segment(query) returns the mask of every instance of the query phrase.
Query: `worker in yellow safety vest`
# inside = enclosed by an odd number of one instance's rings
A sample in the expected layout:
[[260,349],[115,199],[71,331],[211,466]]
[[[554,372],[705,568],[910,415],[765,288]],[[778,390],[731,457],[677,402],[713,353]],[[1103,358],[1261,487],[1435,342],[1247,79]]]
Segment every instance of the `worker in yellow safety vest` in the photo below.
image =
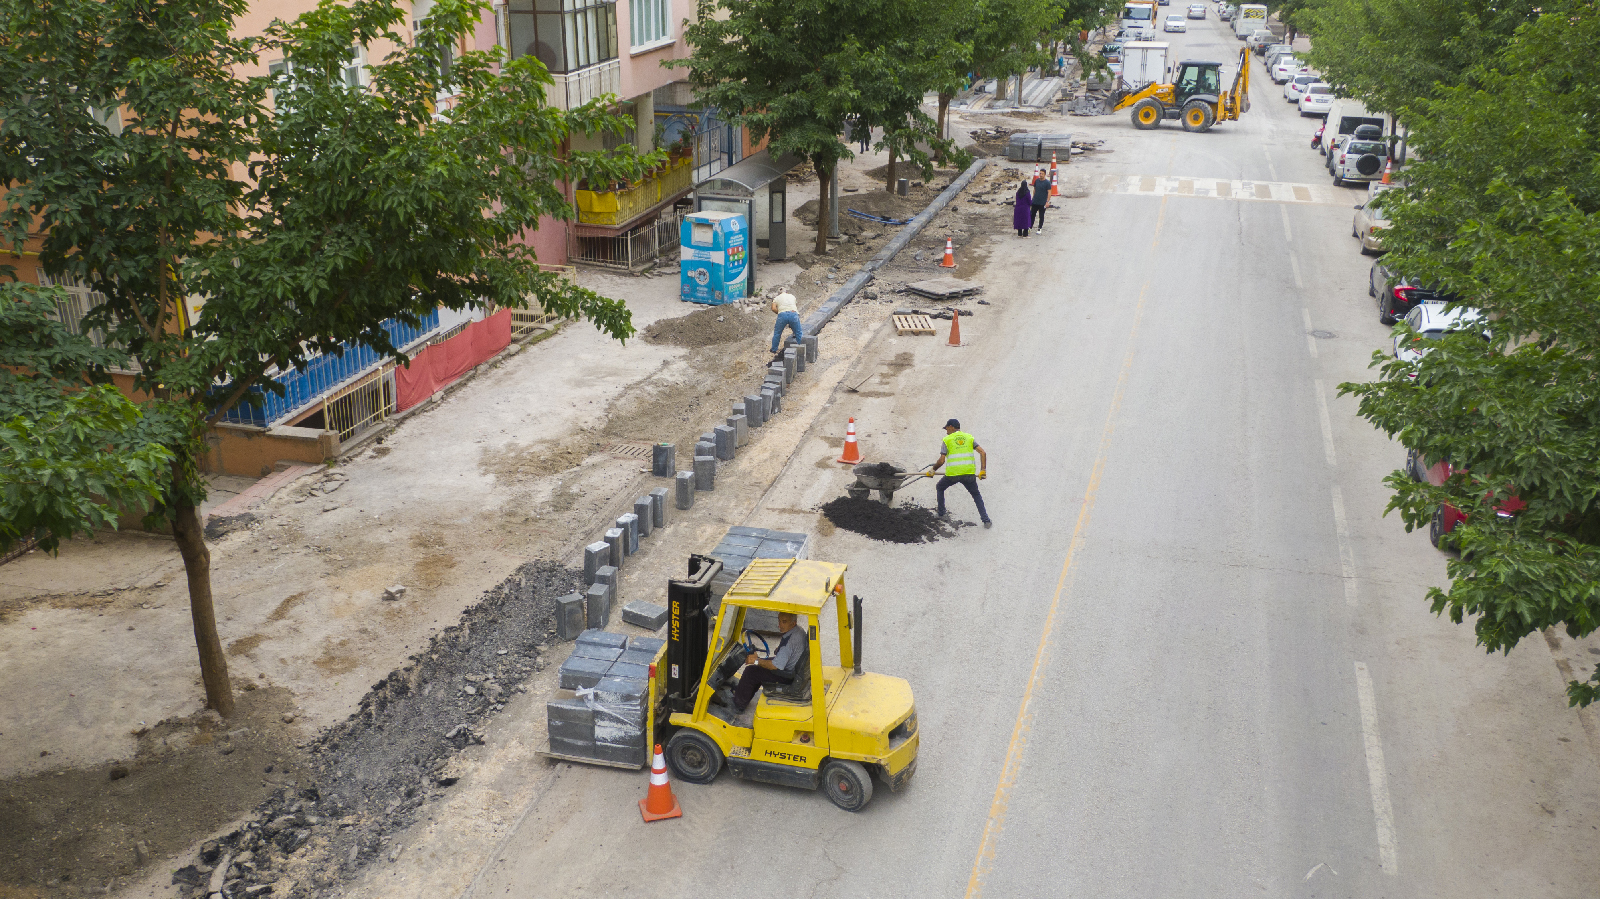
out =
[[941,517],[948,517],[945,501],[945,492],[952,484],[962,484],[972,496],[983,524],[986,528],[992,526],[977,484],[977,480],[986,479],[987,454],[971,435],[961,430],[959,420],[952,418],[947,421],[939,459],[931,466],[930,477],[944,465],[946,474],[937,483],[937,514]]

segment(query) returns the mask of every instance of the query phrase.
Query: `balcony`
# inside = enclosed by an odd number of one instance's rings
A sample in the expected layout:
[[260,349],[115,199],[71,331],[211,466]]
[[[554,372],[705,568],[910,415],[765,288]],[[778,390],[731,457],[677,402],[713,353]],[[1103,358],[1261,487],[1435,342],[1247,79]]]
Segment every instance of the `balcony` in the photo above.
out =
[[689,191],[693,186],[693,160],[689,158],[672,158],[664,168],[620,190],[605,191],[581,190],[575,191],[579,224],[620,229]]

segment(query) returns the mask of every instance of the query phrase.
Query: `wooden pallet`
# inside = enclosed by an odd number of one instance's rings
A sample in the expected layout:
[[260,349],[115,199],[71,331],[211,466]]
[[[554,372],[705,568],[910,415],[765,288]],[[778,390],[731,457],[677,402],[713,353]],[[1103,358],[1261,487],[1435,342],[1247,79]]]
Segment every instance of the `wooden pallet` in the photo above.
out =
[[919,334],[932,335],[936,334],[931,318],[926,315],[892,315],[893,323],[898,334],[902,335],[907,334],[917,335]]

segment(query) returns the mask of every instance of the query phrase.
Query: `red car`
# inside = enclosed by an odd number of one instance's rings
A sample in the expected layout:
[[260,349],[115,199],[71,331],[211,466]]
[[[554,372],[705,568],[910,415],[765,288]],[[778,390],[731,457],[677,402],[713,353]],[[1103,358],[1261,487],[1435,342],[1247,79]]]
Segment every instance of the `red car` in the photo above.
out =
[[[1447,536],[1463,521],[1467,519],[1467,514],[1446,503],[1437,506],[1429,528],[1429,540],[1436,548],[1447,549]],[[1408,472],[1414,479],[1438,486],[1443,484],[1457,470],[1447,461],[1440,461],[1424,467],[1422,459],[1412,450],[1407,457]],[[1496,507],[1496,514],[1504,518],[1511,518],[1527,504],[1514,494]]]

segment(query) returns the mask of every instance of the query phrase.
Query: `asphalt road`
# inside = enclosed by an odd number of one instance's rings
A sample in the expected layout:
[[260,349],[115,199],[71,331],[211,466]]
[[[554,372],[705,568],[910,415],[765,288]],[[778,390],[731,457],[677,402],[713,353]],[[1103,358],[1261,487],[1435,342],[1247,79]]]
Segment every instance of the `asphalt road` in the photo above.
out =
[[[1422,595],[1445,580],[1445,557],[1383,513],[1382,476],[1402,463],[1403,452],[1365,424],[1335,385],[1366,376],[1369,356],[1388,339],[1365,292],[1366,261],[1349,235],[1351,207],[1365,191],[1332,188],[1308,142],[1315,122],[1298,118],[1254,61],[1255,109],[1206,135],[1134,131],[1122,115],[1066,124],[1116,151],[1066,170],[1087,196],[1062,200],[1041,234],[1026,241],[1003,234],[983,276],[992,305],[963,325],[968,347],[949,349],[940,339],[884,336],[863,369],[882,364],[876,390],[840,395],[750,523],[816,528],[815,505],[841,492],[845,477],[830,462],[845,415],[856,415],[868,457],[931,462],[945,417],[958,416],[991,454],[985,494],[996,524],[927,546],[885,546],[841,532],[819,534],[814,556],[849,563],[852,590],[868,598],[867,667],[911,680],[923,729],[919,774],[905,794],[880,793],[862,814],[839,812],[820,795],[722,778],[710,786],[675,785],[686,817],[646,827],[635,812],[644,776],[562,765],[468,894],[478,896],[1159,897],[1593,896],[1600,873],[1595,746],[1560,694],[1561,676],[1538,638],[1505,657],[1485,657],[1467,629],[1431,616]],[[1239,46],[1213,16],[1170,38],[1180,59],[1235,59]],[[956,517],[977,520],[960,490],[950,496]]]

